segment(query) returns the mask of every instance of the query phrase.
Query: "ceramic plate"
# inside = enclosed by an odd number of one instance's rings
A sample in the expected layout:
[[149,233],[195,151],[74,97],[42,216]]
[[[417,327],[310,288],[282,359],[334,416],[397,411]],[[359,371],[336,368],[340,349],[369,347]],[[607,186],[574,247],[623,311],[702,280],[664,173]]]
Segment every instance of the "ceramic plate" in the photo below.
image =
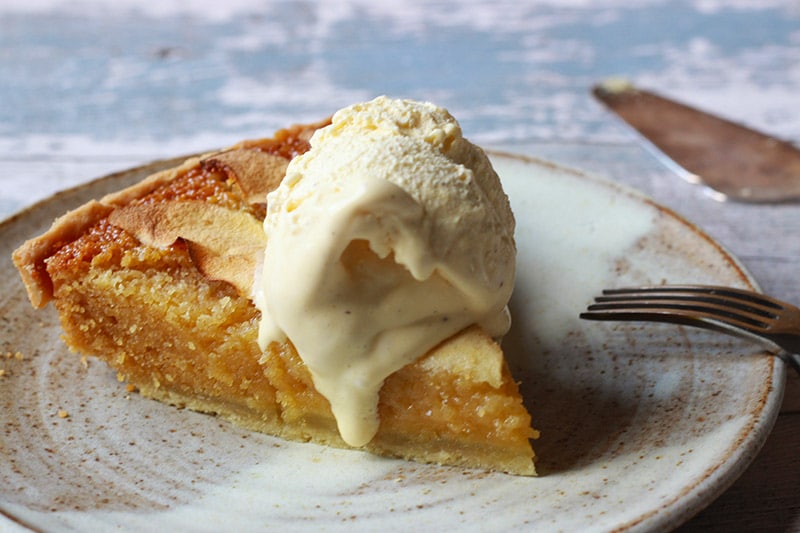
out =
[[387,460],[356,452],[288,442],[241,430],[211,416],[180,410],[129,393],[105,365],[68,352],[61,343],[54,310],[32,311],[8,256],[23,239],[39,234],[67,209],[133,182],[170,161],[124,172],[57,195],[0,225],[1,308],[0,397],[3,425],[0,435],[0,510],[6,525],[39,530],[167,530],[200,531],[273,529],[299,531],[408,530],[653,530],[676,526],[708,504],[740,474],[764,442],[779,409],[785,369],[776,359],[744,342],[688,327],[581,322],[577,315],[602,287],[667,282],[717,283],[750,288],[754,283],[736,259],[696,227],[639,194],[584,174],[540,161],[498,154],[492,155],[517,215],[518,281],[510,307],[516,322],[503,344],[541,437],[536,443],[539,477],[527,478]]

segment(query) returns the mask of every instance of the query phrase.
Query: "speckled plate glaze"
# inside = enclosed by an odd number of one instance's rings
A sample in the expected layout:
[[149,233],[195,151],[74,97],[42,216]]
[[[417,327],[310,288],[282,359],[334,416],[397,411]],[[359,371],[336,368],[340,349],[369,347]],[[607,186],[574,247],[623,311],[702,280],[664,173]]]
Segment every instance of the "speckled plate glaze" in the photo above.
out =
[[742,472],[765,440],[779,409],[785,368],[778,360],[746,342],[693,329],[670,326],[581,322],[576,316],[602,287],[660,282],[699,282],[751,287],[755,284],[736,259],[695,226],[639,194],[582,173],[540,161],[494,153],[493,158],[517,214],[518,281],[511,307],[515,322],[503,345],[541,437],[537,442],[539,478],[524,478],[376,458],[362,453],[289,442],[241,430],[213,417],[171,407],[130,394],[105,365],[69,352],[61,342],[54,310],[33,311],[8,256],[23,239],[41,233],[55,217],[83,202],[133,182],[174,160],[116,174],[55,196],[11,218],[0,226],[1,307],[0,400],[3,428],[0,438],[0,526],[50,531],[159,530],[203,531],[276,529],[297,531],[410,530],[658,530],[679,525],[714,499]]

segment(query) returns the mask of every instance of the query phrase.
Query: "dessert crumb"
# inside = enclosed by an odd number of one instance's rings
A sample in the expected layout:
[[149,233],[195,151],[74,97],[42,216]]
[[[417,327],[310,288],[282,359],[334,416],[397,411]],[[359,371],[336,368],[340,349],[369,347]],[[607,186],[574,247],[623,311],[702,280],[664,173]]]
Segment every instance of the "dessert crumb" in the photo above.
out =
[[61,409],[59,409],[57,413],[57,416],[60,418],[64,419],[69,417],[69,413],[65,410]]

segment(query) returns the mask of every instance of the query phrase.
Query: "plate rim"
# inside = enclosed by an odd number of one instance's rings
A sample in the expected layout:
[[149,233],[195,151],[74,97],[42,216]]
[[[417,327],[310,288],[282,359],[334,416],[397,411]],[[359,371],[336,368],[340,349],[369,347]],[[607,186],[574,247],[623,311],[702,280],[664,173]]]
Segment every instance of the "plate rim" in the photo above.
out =
[[[657,529],[665,527],[677,527],[690,519],[709,505],[732,485],[753,461],[769,436],[778,417],[785,387],[786,367],[778,357],[768,357],[770,382],[764,386],[759,402],[757,421],[752,422],[745,434],[738,436],[737,443],[733,444],[725,459],[706,471],[695,483],[670,500],[635,519],[619,525],[615,531],[635,531]],[[720,254],[736,271],[738,277],[755,291],[762,292],[760,285],[741,260],[719,241],[715,239],[700,226],[675,210],[662,204],[635,188],[588,171],[533,156],[498,150],[486,150],[489,155],[548,167],[600,185],[648,205],[684,226],[692,233],[702,238]],[[761,430],[754,435],[755,426]]]
[[[658,507],[617,526],[619,531],[637,531],[679,526],[711,503],[734,483],[755,458],[771,432],[779,413],[785,386],[786,367],[775,357],[768,357],[770,383],[765,384],[758,400],[759,408],[751,414],[749,427],[738,434],[723,460],[706,469],[692,484]],[[703,238],[707,244],[714,247],[722,258],[735,268],[738,277],[757,291],[761,291],[758,283],[739,258],[696,224],[674,210],[659,203],[635,188],[600,175],[537,157],[498,150],[485,150],[491,158],[506,158],[570,174],[579,179],[588,180],[616,194],[622,194],[636,201],[644,203],[684,226],[691,233]],[[25,219],[54,203],[75,195],[77,206],[89,199],[94,189],[138,174],[143,176],[161,169],[176,165],[201,153],[155,160],[88,180],[75,186],[64,189],[25,207],[0,221],[0,234],[17,224],[24,224]],[[15,525],[25,529],[38,530],[20,518],[0,508],[0,524]]]

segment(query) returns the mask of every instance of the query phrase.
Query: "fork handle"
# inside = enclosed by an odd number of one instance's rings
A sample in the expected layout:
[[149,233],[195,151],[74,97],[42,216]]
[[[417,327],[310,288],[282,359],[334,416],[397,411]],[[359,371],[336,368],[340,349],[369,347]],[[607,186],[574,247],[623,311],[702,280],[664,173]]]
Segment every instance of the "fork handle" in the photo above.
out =
[[800,354],[794,353],[786,353],[786,359],[789,364],[794,367],[796,371],[800,374]]

